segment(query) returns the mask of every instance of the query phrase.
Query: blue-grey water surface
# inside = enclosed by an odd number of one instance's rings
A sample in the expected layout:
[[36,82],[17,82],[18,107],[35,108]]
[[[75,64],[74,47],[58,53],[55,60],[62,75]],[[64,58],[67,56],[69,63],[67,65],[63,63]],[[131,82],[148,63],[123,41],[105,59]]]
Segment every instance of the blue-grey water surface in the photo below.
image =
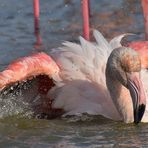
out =
[[[8,96],[0,98],[0,148],[46,148],[99,148],[101,147],[106,148],[135,148],[148,147],[148,124],[140,124],[136,126],[133,124],[125,124],[120,122],[116,122],[100,117],[92,117],[85,115],[79,119],[78,117],[72,117],[68,119],[55,119],[51,120],[35,119],[30,118],[29,108],[27,108],[27,104],[22,103],[21,92],[16,90],[15,94],[5,94]],[[25,56],[35,52],[42,51],[48,52],[51,48],[60,46],[61,42],[65,40],[73,41],[77,41],[79,35],[82,35],[82,24],[80,0],[44,0],[40,1],[41,12],[40,23],[41,33],[43,44],[39,49],[34,48],[36,40],[34,33],[32,0],[1,0],[0,3],[0,70],[3,70],[10,62],[19,57]],[[100,30],[106,38],[110,39],[112,37],[122,33],[129,32],[137,34],[140,39],[144,39],[144,28],[142,10],[139,0],[91,0],[91,30],[94,28]],[[33,97],[32,91],[26,95]],[[27,110],[25,114],[22,113],[26,108]]]

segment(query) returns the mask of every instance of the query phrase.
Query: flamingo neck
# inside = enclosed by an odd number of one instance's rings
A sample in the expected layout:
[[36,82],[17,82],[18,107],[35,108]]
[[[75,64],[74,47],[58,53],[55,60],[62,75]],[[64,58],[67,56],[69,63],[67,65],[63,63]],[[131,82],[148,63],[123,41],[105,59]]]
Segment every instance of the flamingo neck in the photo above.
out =
[[121,84],[118,80],[114,80],[109,77],[107,78],[106,79],[107,86],[109,91],[114,104],[115,104],[115,106],[120,115],[122,120],[126,123],[129,123],[134,121],[133,110],[132,100],[128,89]]

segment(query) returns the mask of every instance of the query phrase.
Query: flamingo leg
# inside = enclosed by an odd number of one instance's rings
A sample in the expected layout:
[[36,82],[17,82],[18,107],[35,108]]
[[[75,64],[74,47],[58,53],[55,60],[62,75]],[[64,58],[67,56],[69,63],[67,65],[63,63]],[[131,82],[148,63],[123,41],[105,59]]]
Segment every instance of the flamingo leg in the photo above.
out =
[[148,40],[148,0],[144,0],[140,1],[142,2],[143,13],[144,17],[145,29],[145,39]]
[[82,8],[83,22],[83,36],[86,40],[90,40],[90,29],[88,28],[90,28],[89,24],[90,26],[89,21],[90,9],[89,4],[89,0],[84,0],[80,1],[82,2]]
[[39,12],[40,14],[39,5],[39,0],[35,0],[33,1],[34,11],[34,21],[35,33],[39,28]]
[[33,0],[34,12],[34,30],[36,38],[35,48],[36,46],[36,48],[41,47],[39,46],[43,43],[42,42],[40,34],[39,20],[40,12],[39,4],[39,0]]

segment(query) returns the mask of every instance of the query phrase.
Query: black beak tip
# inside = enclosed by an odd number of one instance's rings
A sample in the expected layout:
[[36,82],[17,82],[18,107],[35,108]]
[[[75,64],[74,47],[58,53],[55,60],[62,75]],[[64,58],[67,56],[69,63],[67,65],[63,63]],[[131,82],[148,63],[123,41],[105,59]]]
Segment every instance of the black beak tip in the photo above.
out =
[[140,105],[139,105],[137,109],[134,110],[134,123],[137,124],[140,122],[144,114],[145,110],[145,106],[146,105],[142,104]]

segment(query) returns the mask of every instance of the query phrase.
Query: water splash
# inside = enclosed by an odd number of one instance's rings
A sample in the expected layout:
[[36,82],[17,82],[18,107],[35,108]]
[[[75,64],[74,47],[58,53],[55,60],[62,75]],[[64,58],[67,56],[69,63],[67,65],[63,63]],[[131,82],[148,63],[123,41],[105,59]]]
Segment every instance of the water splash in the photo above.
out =
[[9,116],[20,114],[24,114],[28,116],[31,114],[33,114],[32,110],[32,106],[31,102],[37,97],[36,93],[35,82],[36,84],[35,80],[28,80],[30,81],[26,81],[19,83],[15,83],[14,85],[10,86],[3,90],[0,94],[0,118],[4,117]]

